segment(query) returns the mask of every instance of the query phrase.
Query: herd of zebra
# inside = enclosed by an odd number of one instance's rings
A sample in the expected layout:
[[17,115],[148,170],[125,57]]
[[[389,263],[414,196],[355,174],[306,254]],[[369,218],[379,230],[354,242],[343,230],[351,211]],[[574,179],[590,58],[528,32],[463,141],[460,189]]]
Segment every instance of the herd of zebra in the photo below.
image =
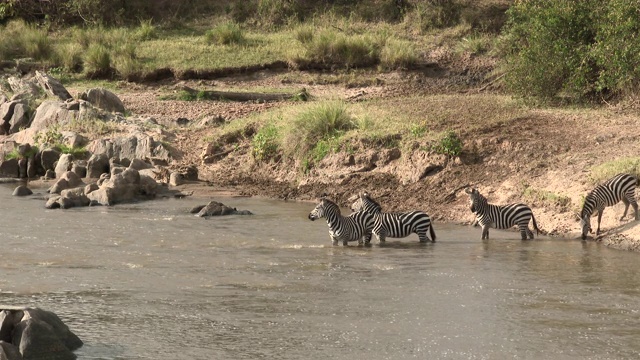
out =
[[[380,204],[373,199],[367,192],[360,192],[351,206],[352,214],[342,217],[339,205],[328,199],[326,193],[321,196],[320,201],[307,217],[312,221],[324,217],[329,227],[329,234],[334,246],[341,242],[346,245],[351,241],[358,241],[358,244],[369,244],[373,234],[380,244],[387,238],[404,238],[413,233],[417,234],[421,243],[436,242],[436,236],[431,219],[427,213],[418,210],[406,212],[384,212]],[[588,232],[592,232],[590,219],[597,211],[598,221],[596,236],[600,234],[600,224],[604,208],[611,206],[623,201],[625,209],[620,221],[627,215],[629,204],[634,208],[635,220],[638,220],[638,207],[635,197],[636,188],[640,183],[638,177],[628,174],[619,174],[594,188],[586,197],[579,217],[582,240],[586,240]],[[489,228],[506,229],[518,225],[522,240],[533,239],[534,235],[528,226],[531,220],[536,233],[540,232],[531,208],[524,204],[518,203],[501,206],[489,204],[486,198],[475,188],[464,190],[469,196],[470,208],[475,217],[474,225],[482,225],[482,240],[489,239]]]

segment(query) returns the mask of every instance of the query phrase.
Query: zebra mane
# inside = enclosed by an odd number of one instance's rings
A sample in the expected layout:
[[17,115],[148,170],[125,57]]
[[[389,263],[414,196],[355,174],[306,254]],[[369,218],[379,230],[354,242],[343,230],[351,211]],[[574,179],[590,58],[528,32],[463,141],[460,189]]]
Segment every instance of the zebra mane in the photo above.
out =
[[375,200],[367,193],[365,191],[362,196],[368,200],[368,201],[372,203],[376,206],[381,208],[381,205]]
[[327,198],[325,194],[322,198],[321,196],[321,201],[324,205],[326,207],[331,207],[336,209],[339,215],[341,213],[340,210],[339,206],[334,202]]

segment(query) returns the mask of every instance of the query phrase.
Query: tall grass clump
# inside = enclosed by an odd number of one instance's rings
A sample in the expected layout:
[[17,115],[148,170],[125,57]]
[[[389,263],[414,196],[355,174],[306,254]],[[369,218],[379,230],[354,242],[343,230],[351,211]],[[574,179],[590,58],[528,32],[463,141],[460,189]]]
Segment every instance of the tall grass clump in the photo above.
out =
[[259,0],[257,5],[256,20],[261,26],[270,28],[279,27],[301,19],[303,14],[303,13],[298,1],[282,0]]
[[6,26],[0,28],[0,59],[31,58],[35,60],[52,62],[54,53],[52,42],[48,39],[46,31],[39,29],[20,20],[10,21]]
[[323,103],[308,109],[302,113],[293,121],[284,138],[284,150],[286,154],[303,161],[307,159],[310,153],[319,143],[338,138],[346,132],[357,128],[357,123],[348,112],[346,104],[340,101],[333,101]]
[[367,67],[378,64],[380,60],[380,50],[382,46],[379,40],[371,36],[363,35],[356,35],[350,36],[334,30],[324,29],[318,34],[314,35],[311,40],[303,44],[305,53],[302,58],[296,59],[293,62],[311,62],[323,64],[326,66],[337,66],[347,68]]
[[427,0],[416,2],[415,6],[409,11],[405,17],[405,22],[411,26],[424,33],[433,29],[440,29],[453,26],[459,24],[465,4],[459,0]]
[[259,129],[252,139],[252,154],[254,158],[259,161],[264,161],[277,157],[279,146],[278,138],[279,140],[279,131],[277,126],[273,123],[268,123],[268,124]]
[[102,27],[86,29],[74,28],[71,33],[71,42],[79,45],[83,49],[82,66],[86,76],[92,78],[99,78],[108,77],[118,74],[125,78],[134,73],[141,71],[142,67],[142,63],[136,55],[136,48],[138,45],[138,35],[135,29],[128,29],[124,28],[114,29],[110,29]]
[[148,20],[144,21],[141,21],[139,26],[135,30],[135,37],[140,40],[143,41],[155,39],[159,38],[157,27],[153,25],[152,20]]
[[419,60],[419,56],[415,46],[411,41],[399,39],[394,37],[391,37],[386,40],[385,44],[380,53],[380,63],[381,67],[388,70],[403,69],[411,68],[413,65],[417,64]]
[[239,24],[232,22],[227,22],[216,25],[213,29],[208,30],[205,34],[205,39],[208,44],[224,45],[239,44],[243,43],[245,41],[245,37],[244,33]]

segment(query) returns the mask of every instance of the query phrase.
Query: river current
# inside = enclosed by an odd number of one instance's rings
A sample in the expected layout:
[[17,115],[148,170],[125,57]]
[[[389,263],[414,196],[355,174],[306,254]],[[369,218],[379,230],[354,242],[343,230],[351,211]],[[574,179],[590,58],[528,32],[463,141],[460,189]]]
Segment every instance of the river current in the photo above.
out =
[[[491,230],[491,240],[481,241],[480,229],[436,222],[437,244],[419,244],[416,235],[403,239],[388,239],[386,246],[331,246],[325,219],[313,222],[306,219],[315,204],[252,198],[204,198],[164,199],[124,205],[47,210],[38,195],[22,198],[11,196],[14,185],[0,185],[0,231],[3,251],[0,257],[0,304],[34,306],[55,312],[85,343],[76,353],[80,359],[544,359],[583,358],[602,359],[640,358],[640,255],[604,247],[592,241],[540,237],[532,241],[520,241],[518,231]],[[189,213],[190,208],[213,200],[254,212],[254,216],[231,216],[203,219]]]

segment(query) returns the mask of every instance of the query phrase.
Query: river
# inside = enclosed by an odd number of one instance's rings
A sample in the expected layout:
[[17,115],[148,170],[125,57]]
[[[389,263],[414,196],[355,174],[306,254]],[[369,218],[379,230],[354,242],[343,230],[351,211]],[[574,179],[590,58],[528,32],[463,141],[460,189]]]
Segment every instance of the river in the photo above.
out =
[[331,246],[325,220],[311,222],[306,217],[315,204],[252,198],[214,198],[228,205],[256,213],[252,216],[232,216],[204,219],[188,213],[193,206],[209,202],[208,198],[165,199],[126,205],[47,210],[38,195],[21,198],[10,195],[15,185],[0,185],[2,255],[0,259],[0,303],[7,305],[35,306],[55,312],[86,344],[75,353],[82,359],[489,359],[638,358],[640,354],[640,261],[639,254],[610,249],[592,241],[540,237],[533,241],[520,241],[518,232],[491,230],[491,240],[481,241],[480,229],[435,222],[439,242],[419,245],[416,234],[406,239],[388,239],[387,246]]

